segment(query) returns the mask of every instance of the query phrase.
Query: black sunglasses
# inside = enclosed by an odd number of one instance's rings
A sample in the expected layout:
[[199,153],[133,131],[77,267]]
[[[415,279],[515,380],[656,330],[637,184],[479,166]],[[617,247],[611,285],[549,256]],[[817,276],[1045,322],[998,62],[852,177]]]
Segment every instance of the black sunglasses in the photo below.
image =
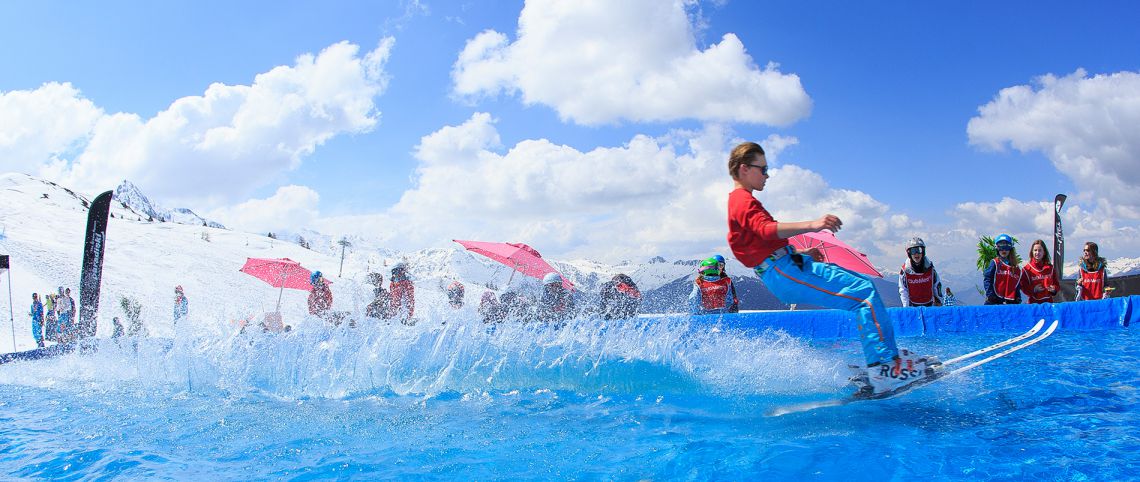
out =
[[760,169],[762,174],[766,176],[768,175],[768,165],[762,165],[744,164],[747,166],[756,168]]

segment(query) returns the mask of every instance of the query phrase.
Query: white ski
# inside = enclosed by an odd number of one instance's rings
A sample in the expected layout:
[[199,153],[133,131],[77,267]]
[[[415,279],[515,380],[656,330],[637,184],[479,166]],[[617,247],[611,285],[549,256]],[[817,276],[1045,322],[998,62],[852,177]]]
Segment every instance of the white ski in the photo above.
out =
[[1039,336],[1028,341],[1012,347],[978,361],[969,364],[965,366],[954,369],[946,373],[943,377],[961,373],[1004,356],[1020,350],[1037,343],[1049,337],[1055,330],[1060,322],[1054,320],[1047,330]]
[[1029,330],[1023,334],[986,347],[967,354],[963,355],[947,360],[942,363],[944,367],[981,355],[1028,338],[1040,331],[1044,324],[1045,320],[1041,319]]
[[[1038,333],[1045,322],[1041,320],[1026,333],[986,347],[976,351],[943,362],[942,369],[933,375],[902,387],[897,390],[868,396],[850,396],[845,398],[811,402],[775,408],[766,413],[766,416],[777,416],[812,410],[819,408],[840,406],[855,402],[888,399],[907,393],[911,390],[944,378],[964,372],[1033,345],[1049,337],[1056,329],[1059,323],[1056,319],[1045,332],[1029,340],[1023,341]],[[1015,345],[995,354],[951,370],[946,370],[945,366],[956,364],[1019,342],[1023,342]]]

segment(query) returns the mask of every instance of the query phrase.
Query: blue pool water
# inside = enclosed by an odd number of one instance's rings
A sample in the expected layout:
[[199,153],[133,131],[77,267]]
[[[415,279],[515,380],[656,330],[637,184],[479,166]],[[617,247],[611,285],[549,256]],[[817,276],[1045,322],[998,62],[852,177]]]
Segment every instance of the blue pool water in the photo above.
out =
[[[1140,372],[1137,356],[1140,337],[1128,329],[1058,333],[1038,345],[958,377],[943,380],[901,397],[770,418],[763,412],[780,405],[847,395],[845,365],[860,359],[855,340],[811,343],[775,333],[754,334],[694,327],[682,320],[581,321],[556,330],[534,325],[502,327],[490,334],[481,323],[405,326],[367,325],[354,329],[327,329],[314,323],[284,337],[197,333],[119,347],[105,340],[98,353],[0,366],[0,472],[12,478],[251,479],[281,480],[419,478],[446,479],[671,479],[879,480],[907,478],[993,480],[1123,480],[1140,478]],[[947,358],[1008,337],[1007,333],[934,338],[903,338],[900,345]]]

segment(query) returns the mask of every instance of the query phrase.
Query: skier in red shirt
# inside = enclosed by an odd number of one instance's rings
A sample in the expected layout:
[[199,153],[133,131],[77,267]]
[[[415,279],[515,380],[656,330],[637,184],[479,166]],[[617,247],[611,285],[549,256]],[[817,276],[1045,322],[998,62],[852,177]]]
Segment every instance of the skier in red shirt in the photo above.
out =
[[850,379],[864,396],[892,391],[929,375],[941,364],[935,357],[921,357],[896,347],[892,322],[873,284],[869,278],[830,263],[824,263],[817,248],[798,253],[786,239],[799,234],[824,230],[837,231],[842,227],[842,221],[831,213],[814,220],[797,222],[777,222],[754,196],[753,192],[763,190],[769,178],[767,161],[763,149],[757,143],[745,142],[735,147],[730,154],[728,168],[737,188],[730,193],[728,203],[728,242],[734,255],[747,267],[753,267],[766,286],[784,303],[803,303],[855,312],[867,369]]

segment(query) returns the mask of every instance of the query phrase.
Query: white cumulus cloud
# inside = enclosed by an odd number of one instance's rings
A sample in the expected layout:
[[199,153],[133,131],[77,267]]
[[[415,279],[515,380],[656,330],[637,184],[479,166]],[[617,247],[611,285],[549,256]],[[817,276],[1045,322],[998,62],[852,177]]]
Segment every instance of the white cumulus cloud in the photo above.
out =
[[952,215],[956,222],[958,228],[971,229],[989,236],[995,236],[1003,232],[1024,233],[1052,233],[1054,220],[1053,203],[1045,201],[1027,202],[1006,197],[997,203],[977,202],[965,202],[957,204],[952,211]]
[[[452,238],[525,242],[540,248],[548,256],[570,257],[581,256],[602,260],[632,259],[640,255],[697,256],[726,248],[726,203],[733,184],[727,172],[728,151],[738,142],[723,126],[711,125],[699,131],[675,131],[658,138],[638,134],[622,144],[583,151],[545,139],[525,140],[510,146],[502,146],[493,116],[478,112],[459,125],[446,126],[422,138],[414,153],[419,162],[414,185],[393,208],[379,215],[323,219],[321,229],[334,233],[381,235],[394,247],[417,248],[445,243]],[[883,226],[878,221],[890,208],[863,192],[835,188],[818,174],[798,166],[777,164],[769,190],[760,196],[785,221],[813,219],[832,211],[848,219],[843,238],[875,250],[877,236],[899,232],[915,225],[904,216],[886,217]],[[773,135],[758,141],[767,149],[770,162],[777,163],[783,150],[795,145],[797,139]]]
[[579,1],[529,0],[520,14],[516,40],[489,29],[469,40],[452,67],[453,91],[457,96],[469,98],[518,93],[526,104],[542,104],[554,108],[563,119],[589,125],[625,121],[666,121],[682,119],[788,125],[808,115],[812,104],[797,75],[782,73],[774,62],[758,67],[737,36],[729,32],[718,42],[703,50],[698,47],[691,18],[685,9],[693,3],[682,0]]
[[993,100],[979,108],[979,115],[969,121],[967,131],[971,144],[993,149],[1004,149],[1007,145],[1024,152],[1039,151],[1049,158],[1060,173],[1071,178],[1080,191],[1077,198],[1106,206],[1114,215],[1131,219],[1140,219],[1140,94],[1140,72],[1123,72],[1090,76],[1082,69],[1063,77],[1045,75],[1038,78],[1034,85],[1020,85],[1002,89]]
[[903,214],[892,214],[890,206],[876,199],[868,193],[834,186],[820,173],[795,165],[784,165],[774,168],[764,190],[756,196],[778,221],[787,222],[814,220],[826,214],[835,214],[843,220],[843,227],[837,234],[838,238],[871,257],[875,261],[882,261],[875,256],[885,252],[890,256],[896,246],[900,244],[914,232],[923,228],[923,223],[913,220]]
[[68,154],[86,139],[96,123],[105,114],[94,103],[81,97],[79,90],[68,83],[50,82],[36,89],[0,92],[0,171],[20,171],[39,176],[42,166]]
[[[256,76],[250,85],[211,84],[202,95],[176,99],[169,107],[148,119],[132,113],[105,114],[68,84],[47,84],[33,91],[9,92],[0,97],[0,125],[6,133],[0,135],[0,166],[40,174],[83,191],[103,190],[128,178],[152,195],[173,204],[219,205],[239,199],[299,165],[307,154],[335,135],[370,131],[380,119],[373,100],[385,90],[388,78],[383,68],[395,41],[385,37],[374,50],[361,54],[359,47],[344,41],[330,46],[316,55],[300,55],[292,66],[279,66]],[[28,126],[26,130],[7,128],[11,126]]]
[[229,227],[249,232],[270,232],[284,230],[295,230],[312,225],[319,217],[319,194],[307,186],[289,185],[278,188],[275,194],[265,199],[251,199],[233,206],[219,208],[206,213],[206,217],[217,221]]
[[[980,236],[995,236],[1000,233],[1010,234],[1019,240],[1019,247],[1024,250],[1036,239],[1043,239],[1052,250],[1053,239],[1054,209],[1052,201],[1023,201],[1006,197],[996,203],[976,202],[958,203],[950,213],[957,225],[955,231],[968,234],[972,242],[966,245],[972,249]],[[1140,250],[1140,228],[1134,220],[1121,218],[1114,214],[1117,210],[1102,203],[1089,205],[1069,201],[1062,210],[1061,217],[1066,240],[1066,259],[1071,260],[1078,258],[1084,241],[1094,241],[1100,245],[1103,254],[1109,257],[1130,256]]]

